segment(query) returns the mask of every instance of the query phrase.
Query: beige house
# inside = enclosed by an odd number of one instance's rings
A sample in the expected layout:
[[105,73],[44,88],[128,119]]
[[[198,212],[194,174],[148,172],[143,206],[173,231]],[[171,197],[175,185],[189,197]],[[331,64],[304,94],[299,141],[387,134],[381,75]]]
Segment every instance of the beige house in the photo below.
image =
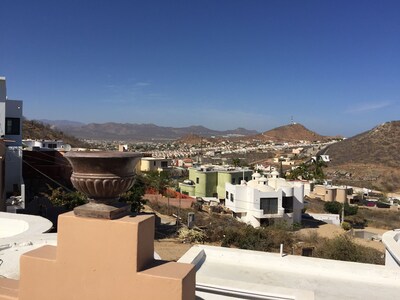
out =
[[140,163],[137,164],[136,169],[138,173],[142,172],[155,171],[159,172],[164,171],[170,168],[171,164],[171,159],[162,158],[148,157],[142,157]]
[[315,198],[319,198],[325,201],[335,201],[343,203],[347,200],[348,200],[352,199],[353,189],[348,187],[342,186],[320,185],[316,185],[313,190],[310,194],[310,197]]

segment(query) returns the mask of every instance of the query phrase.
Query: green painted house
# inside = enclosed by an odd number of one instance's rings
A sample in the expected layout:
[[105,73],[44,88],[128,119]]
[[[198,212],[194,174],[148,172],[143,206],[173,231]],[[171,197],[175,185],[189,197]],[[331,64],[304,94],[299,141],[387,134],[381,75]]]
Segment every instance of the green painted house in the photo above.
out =
[[225,183],[239,184],[243,179],[247,181],[251,178],[252,170],[239,168],[227,168],[208,166],[202,166],[204,167],[192,168],[189,169],[189,180],[185,180],[184,182],[179,184],[182,193],[184,193],[194,197],[215,197],[219,199],[225,199]]

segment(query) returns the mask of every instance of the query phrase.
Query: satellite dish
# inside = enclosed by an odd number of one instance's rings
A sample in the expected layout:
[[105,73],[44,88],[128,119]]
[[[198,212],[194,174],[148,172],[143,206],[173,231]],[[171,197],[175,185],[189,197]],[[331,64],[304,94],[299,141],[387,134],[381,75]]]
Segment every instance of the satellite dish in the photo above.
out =
[[67,144],[65,144],[65,151],[71,151],[72,148],[71,145]]

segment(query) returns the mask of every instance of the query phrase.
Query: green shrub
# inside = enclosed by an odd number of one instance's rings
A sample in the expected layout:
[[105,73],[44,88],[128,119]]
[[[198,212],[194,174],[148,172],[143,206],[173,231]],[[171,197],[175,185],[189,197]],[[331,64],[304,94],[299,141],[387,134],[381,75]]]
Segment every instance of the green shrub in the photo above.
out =
[[347,216],[345,219],[346,222],[350,223],[353,228],[357,227],[358,228],[364,228],[367,224],[367,220],[362,217],[362,216],[357,215],[353,215],[351,216]]
[[48,184],[49,192],[50,193],[44,193],[44,194],[54,206],[64,207],[65,209],[70,210],[74,209],[76,207],[84,204],[88,202],[87,197],[83,194],[77,191],[66,191],[60,187],[52,189]]
[[341,212],[342,208],[342,204],[336,201],[332,201],[330,202],[326,202],[324,205],[324,210],[329,213],[334,214],[339,214]]
[[[336,214],[341,214],[342,210],[343,204],[340,203],[336,201],[332,201],[330,202],[326,202],[324,205],[324,210],[329,213]],[[356,215],[358,211],[358,208],[359,207],[350,205],[346,202],[345,201],[344,208],[344,214],[347,215],[345,216]]]
[[346,216],[355,215],[357,214],[358,210],[358,206],[353,206],[348,204],[350,203],[345,202],[344,207],[344,212]]
[[144,207],[144,205],[147,201],[143,199],[143,197],[145,193],[145,184],[142,176],[137,175],[134,183],[130,190],[125,193],[121,195],[120,202],[125,202],[131,204],[131,211],[135,213],[139,213]]
[[351,229],[352,228],[351,224],[345,221],[341,223],[341,225],[343,229],[347,231]]

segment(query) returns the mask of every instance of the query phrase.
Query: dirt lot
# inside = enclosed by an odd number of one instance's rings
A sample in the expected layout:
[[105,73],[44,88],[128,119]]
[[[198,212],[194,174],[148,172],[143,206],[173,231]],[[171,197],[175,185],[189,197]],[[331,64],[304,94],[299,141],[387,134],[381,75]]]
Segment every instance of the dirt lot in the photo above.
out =
[[[326,238],[333,238],[338,235],[345,233],[343,229],[335,225],[331,224],[324,224],[316,228],[304,228],[299,230],[299,234],[307,235],[311,232],[317,232],[319,236]],[[354,238],[354,241],[358,244],[369,247],[373,248],[382,252],[383,253],[385,249],[383,242],[376,241],[366,240],[359,238]],[[388,230],[369,227],[365,227],[365,231],[372,232],[381,235]]]
[[186,253],[193,245],[189,244],[184,244],[174,239],[163,239],[159,240],[155,240],[154,243],[155,250],[158,254],[163,260],[176,261]]

